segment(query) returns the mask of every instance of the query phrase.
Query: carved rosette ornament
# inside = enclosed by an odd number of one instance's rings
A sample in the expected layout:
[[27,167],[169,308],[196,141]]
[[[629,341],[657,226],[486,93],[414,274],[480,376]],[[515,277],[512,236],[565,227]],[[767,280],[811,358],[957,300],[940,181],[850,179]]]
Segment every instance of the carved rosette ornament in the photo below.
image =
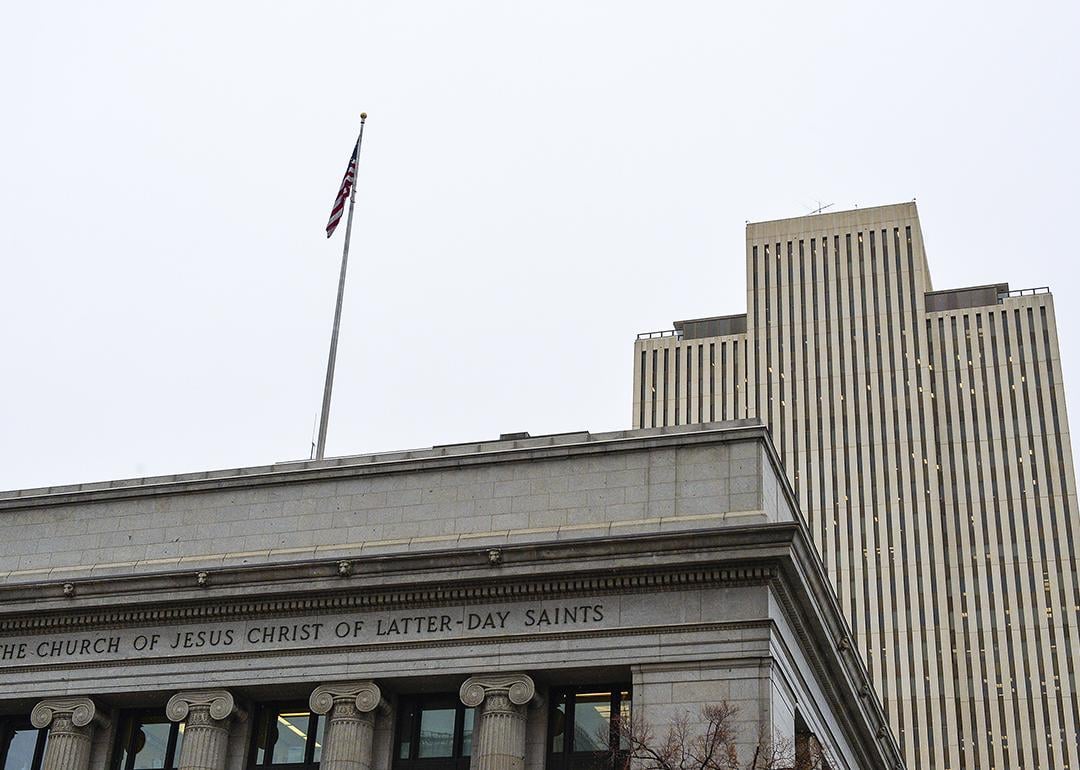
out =
[[225,690],[201,690],[177,693],[166,704],[166,715],[172,721],[185,721],[184,738],[177,770],[224,770],[231,720],[233,715],[242,720],[247,715],[236,706],[233,695]]
[[477,708],[477,715],[471,764],[472,770],[524,770],[526,727],[526,706],[536,698],[535,684],[529,675],[521,673],[508,674],[479,675],[468,678],[461,686],[460,697],[464,705]]
[[49,737],[42,765],[42,770],[88,770],[94,726],[108,727],[110,721],[99,712],[94,702],[87,698],[60,698],[44,700],[35,705],[31,714],[31,723],[38,729],[49,728]]
[[320,685],[313,691],[309,699],[310,708],[314,713],[328,715],[320,764],[320,770],[370,770],[372,761],[375,712],[389,713],[389,705],[383,698],[380,688],[371,681]]

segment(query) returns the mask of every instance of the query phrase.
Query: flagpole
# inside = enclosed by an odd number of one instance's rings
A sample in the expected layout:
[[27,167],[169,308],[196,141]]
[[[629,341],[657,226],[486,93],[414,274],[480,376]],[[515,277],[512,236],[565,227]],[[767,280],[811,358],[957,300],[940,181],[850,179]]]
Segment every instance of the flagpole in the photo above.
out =
[[322,405],[315,459],[323,459],[324,457],[332,390],[336,361],[336,357],[349,251],[357,184],[359,154],[367,113],[361,113],[361,125],[356,148],[357,165],[350,194],[350,198],[336,302],[336,306],[333,325]]

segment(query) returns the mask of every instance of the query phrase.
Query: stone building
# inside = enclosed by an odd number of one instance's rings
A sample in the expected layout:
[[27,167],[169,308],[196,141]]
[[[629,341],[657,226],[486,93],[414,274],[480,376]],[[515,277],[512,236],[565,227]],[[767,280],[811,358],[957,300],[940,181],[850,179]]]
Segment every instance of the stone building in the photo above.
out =
[[617,721],[629,714],[663,732],[670,719],[706,704],[731,703],[744,762],[762,739],[793,739],[799,747],[819,743],[837,768],[900,768],[900,755],[765,428],[752,420],[718,425],[529,437],[412,451],[0,494],[0,769],[86,770],[312,768],[339,770],[581,770],[614,766],[620,755]]
[[634,347],[633,426],[646,427],[756,418],[768,425],[790,482],[910,768],[1077,768],[1080,764],[1080,575],[1077,564],[1080,525],[1053,298],[1047,288],[1012,290],[1006,283],[942,290],[933,288],[916,205],[902,204],[746,225],[746,313],[676,322],[673,330],[639,335]]

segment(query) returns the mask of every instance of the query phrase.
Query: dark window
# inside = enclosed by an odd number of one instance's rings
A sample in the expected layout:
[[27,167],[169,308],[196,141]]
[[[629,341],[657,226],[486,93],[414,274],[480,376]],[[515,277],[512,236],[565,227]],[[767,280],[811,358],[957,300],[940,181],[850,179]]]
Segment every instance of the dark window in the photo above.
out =
[[249,757],[249,768],[288,768],[292,770],[317,770],[321,755],[325,719],[310,711],[306,703],[269,703],[260,705],[256,708],[251,751]]
[[395,770],[468,770],[470,760],[475,716],[475,709],[465,707],[456,694],[405,696],[399,702],[393,766]]
[[31,725],[28,718],[14,718],[0,717],[0,770],[40,770],[47,740],[47,730],[38,730]]
[[179,723],[171,722],[161,711],[139,711],[122,714],[111,767],[115,770],[173,770],[177,767],[183,736]]
[[631,703],[629,686],[552,689],[550,702],[547,770],[598,770],[619,767],[620,752],[627,747],[620,737],[619,723],[629,724]]

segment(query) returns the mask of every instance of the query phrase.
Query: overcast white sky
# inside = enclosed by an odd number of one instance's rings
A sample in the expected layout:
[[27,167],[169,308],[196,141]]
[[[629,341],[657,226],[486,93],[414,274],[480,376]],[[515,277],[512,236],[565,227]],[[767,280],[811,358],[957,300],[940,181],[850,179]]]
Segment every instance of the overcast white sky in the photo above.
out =
[[0,489],[257,464],[307,457],[321,394],[343,232],[328,242],[322,231],[363,111],[368,113],[328,451],[332,456],[496,437],[504,431],[620,430],[631,422],[632,342],[638,331],[669,328],[673,319],[744,311],[744,221],[802,215],[822,201],[841,209],[918,199],[936,289],[1000,281],[1054,289],[1074,421],[1080,407],[1080,281],[1077,269],[1080,3],[1022,3],[427,2],[140,2],[6,2],[0,15]]

